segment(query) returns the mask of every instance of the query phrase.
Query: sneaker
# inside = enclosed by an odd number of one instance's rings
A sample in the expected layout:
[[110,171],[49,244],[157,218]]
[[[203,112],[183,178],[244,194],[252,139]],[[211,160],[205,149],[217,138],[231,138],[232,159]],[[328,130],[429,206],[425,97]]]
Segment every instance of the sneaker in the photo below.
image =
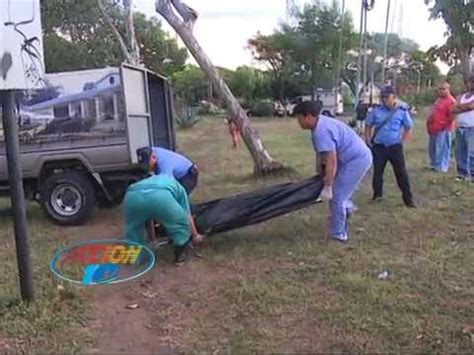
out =
[[176,266],[182,266],[186,260],[189,254],[190,249],[192,248],[191,241],[187,241],[183,246],[175,246],[175,261],[174,261]]
[[348,240],[348,235],[346,234],[342,235],[332,235],[331,238],[332,239],[335,241],[342,242],[342,243],[346,243]]
[[381,196],[373,196],[372,199],[372,201],[377,202],[379,202],[383,200],[383,197]]
[[463,182],[468,180],[468,178],[467,177],[458,175],[455,179],[455,181],[459,182]]
[[408,203],[404,204],[406,205],[406,207],[414,209],[418,209],[418,206],[413,202]]

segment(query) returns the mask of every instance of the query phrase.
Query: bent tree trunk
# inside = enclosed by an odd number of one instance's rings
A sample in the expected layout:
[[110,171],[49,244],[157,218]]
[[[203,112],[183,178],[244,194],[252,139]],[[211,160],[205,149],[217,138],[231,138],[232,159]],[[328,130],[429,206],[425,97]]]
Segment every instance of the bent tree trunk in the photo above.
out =
[[[156,10],[171,26],[179,35],[193,56],[212,84],[221,99],[225,103],[231,117],[236,122],[240,129],[243,140],[251,155],[254,161],[254,172],[259,175],[265,175],[282,169],[283,165],[272,158],[264,146],[258,133],[251,125],[246,113],[236,99],[213,65],[211,61],[197,41],[192,32],[193,23],[197,16],[196,12],[188,7],[179,0],[157,0],[155,4]],[[173,11],[172,3],[182,18],[182,19]],[[183,14],[183,9],[187,9],[193,14]]]

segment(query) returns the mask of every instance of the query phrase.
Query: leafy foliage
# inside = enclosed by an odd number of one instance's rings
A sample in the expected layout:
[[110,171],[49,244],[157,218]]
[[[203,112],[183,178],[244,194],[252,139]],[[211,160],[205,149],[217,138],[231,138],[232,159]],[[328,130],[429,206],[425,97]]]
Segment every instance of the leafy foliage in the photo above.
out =
[[443,18],[448,28],[446,35],[447,39],[445,44],[441,46],[435,46],[431,48],[430,53],[433,57],[441,59],[451,65],[462,63],[465,77],[469,70],[469,62],[474,46],[474,2],[467,0],[425,0],[426,5],[433,5],[430,9],[431,15],[431,19]]
[[181,99],[182,99],[188,104],[194,105],[208,96],[208,82],[203,71],[198,67],[194,65],[187,65],[183,70],[176,72],[172,76],[173,86],[175,94]]
[[[41,10],[44,35],[45,61],[48,72],[88,69],[119,64],[125,59],[115,36],[110,27],[103,19],[96,0],[49,0],[41,2]],[[168,75],[183,68],[187,57],[186,49],[180,49],[175,41],[162,29],[159,21],[155,18],[147,19],[144,14],[134,13],[134,19],[137,38],[141,51],[141,59],[148,68]],[[121,33],[125,33],[124,10],[117,1],[109,0],[103,0],[113,23]]]

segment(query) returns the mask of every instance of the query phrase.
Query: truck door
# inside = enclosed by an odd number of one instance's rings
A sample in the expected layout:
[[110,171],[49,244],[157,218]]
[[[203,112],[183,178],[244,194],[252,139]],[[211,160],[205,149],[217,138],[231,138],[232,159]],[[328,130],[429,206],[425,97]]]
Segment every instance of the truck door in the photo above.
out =
[[148,146],[152,146],[151,131],[150,104],[149,100],[147,78],[145,69],[123,64],[120,69],[123,92],[125,100],[125,105],[127,125],[127,137],[130,157],[132,164],[138,164],[138,159],[136,153],[137,149]]

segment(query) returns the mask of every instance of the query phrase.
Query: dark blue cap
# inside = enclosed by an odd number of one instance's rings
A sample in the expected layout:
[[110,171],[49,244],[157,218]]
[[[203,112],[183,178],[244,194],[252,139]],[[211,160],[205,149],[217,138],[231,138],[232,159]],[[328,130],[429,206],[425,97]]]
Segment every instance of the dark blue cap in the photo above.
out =
[[394,95],[396,94],[395,89],[390,85],[386,85],[388,86],[384,86],[381,90],[381,95],[387,95],[394,94]]

